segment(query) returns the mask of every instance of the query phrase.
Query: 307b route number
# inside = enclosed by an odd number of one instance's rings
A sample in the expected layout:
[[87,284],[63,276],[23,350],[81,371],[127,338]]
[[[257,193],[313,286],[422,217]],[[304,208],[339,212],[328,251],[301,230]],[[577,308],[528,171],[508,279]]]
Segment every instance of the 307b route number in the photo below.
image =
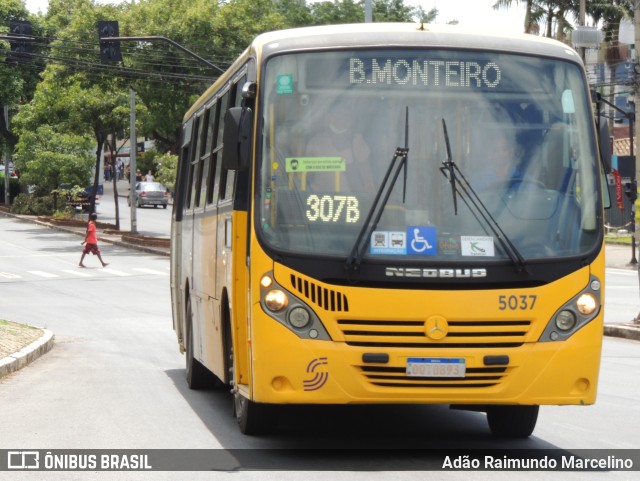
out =
[[320,196],[313,194],[308,197],[306,201],[308,208],[305,215],[310,222],[322,221],[323,222],[339,222],[354,223],[358,222],[360,215],[358,199],[354,196],[336,195],[326,195]]
[[537,299],[537,295],[513,295],[509,296],[505,295],[501,295],[499,298],[499,310],[531,310],[533,309]]

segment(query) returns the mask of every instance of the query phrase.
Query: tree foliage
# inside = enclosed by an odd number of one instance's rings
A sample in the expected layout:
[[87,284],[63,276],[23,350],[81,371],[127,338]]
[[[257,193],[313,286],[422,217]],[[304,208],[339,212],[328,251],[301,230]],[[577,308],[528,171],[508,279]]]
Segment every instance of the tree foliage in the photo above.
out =
[[24,185],[33,185],[37,190],[36,194],[47,194],[62,184],[85,186],[89,183],[94,158],[90,150],[93,141],[90,136],[58,132],[50,125],[40,125],[35,131],[23,131],[17,147],[16,165],[21,173],[20,181]]
[[[224,0],[142,0],[103,5],[98,0],[50,0],[48,10],[43,15],[31,16],[25,9],[23,0],[0,0],[0,18],[30,19],[33,23],[39,55],[36,63],[11,65],[1,59],[9,47],[0,41],[0,100],[13,106],[15,131],[16,155],[26,183],[36,184],[44,190],[56,187],[58,183],[87,184],[87,140],[92,137],[96,163],[109,133],[128,131],[130,88],[136,93],[137,134],[154,140],[162,166],[170,166],[175,156],[163,158],[162,152],[177,152],[182,117],[191,104],[246,47],[256,35],[266,31],[311,25],[342,23],[361,23],[364,18],[364,0]],[[124,61],[112,64],[100,64],[97,24],[101,20],[119,21],[121,37],[162,36],[175,42],[220,68],[211,68],[164,41],[128,41],[120,44]],[[438,10],[426,12],[420,7],[409,7],[401,0],[373,0],[373,21],[405,22],[418,20],[433,21]],[[44,165],[51,162],[53,171]]]

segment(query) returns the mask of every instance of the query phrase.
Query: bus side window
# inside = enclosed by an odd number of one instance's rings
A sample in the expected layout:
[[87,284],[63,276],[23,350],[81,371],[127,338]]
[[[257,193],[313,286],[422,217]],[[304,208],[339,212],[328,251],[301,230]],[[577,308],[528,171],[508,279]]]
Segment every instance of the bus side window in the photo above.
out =
[[[223,143],[224,116],[228,108],[229,102],[229,90],[220,98],[220,103],[217,138],[217,158],[216,163],[220,168],[221,164]],[[233,181],[233,174],[229,171],[225,169],[221,169],[219,187],[219,198],[224,199],[229,198],[233,191],[232,187],[233,184],[229,187],[228,177],[232,176]]]
[[209,110],[207,109],[201,116],[199,126],[198,138],[196,146],[194,174],[193,182],[192,203],[193,207],[199,207],[201,204],[202,195],[201,197],[202,180],[204,173],[204,163],[205,158],[204,153],[204,148],[206,143],[207,129],[208,124]]
[[181,137],[181,148],[178,167],[177,171],[174,202],[174,210],[177,222],[181,220],[185,209],[185,196],[184,198],[186,176],[188,172],[190,150],[192,143],[192,131],[194,118],[190,118],[183,126]]
[[226,110],[227,94],[225,94],[217,99],[215,109],[215,115],[212,115],[211,126],[213,133],[212,144],[213,148],[211,156],[211,165],[208,180],[208,203],[217,204],[219,200],[224,198],[224,172],[221,168],[222,158],[222,132],[224,113]]
[[209,155],[209,168],[207,173],[206,186],[206,204],[213,204],[217,202],[216,175],[219,175],[219,171],[217,166],[219,157],[217,150],[217,135],[218,123],[220,118],[219,109],[219,102],[217,98],[215,103],[211,105],[210,112],[208,133],[206,150]]
[[[230,172],[228,176],[227,183],[228,189],[233,189],[233,206],[234,210],[248,210],[250,201],[251,178],[250,169],[242,169],[244,170]],[[234,82],[231,92],[231,105],[235,107],[249,106],[250,100],[244,99],[242,95],[243,91],[243,86],[247,83],[245,74]]]
[[200,127],[200,117],[196,117],[192,137],[192,145],[188,161],[188,175],[186,187],[186,209],[189,209],[193,207],[193,198],[192,193],[193,189],[194,169],[194,159],[197,159],[198,143],[195,139],[198,139]]
[[201,142],[202,149],[199,153],[200,159],[200,163],[196,196],[196,206],[199,207],[205,205],[207,197],[207,183],[210,166],[211,144],[211,139],[212,135],[210,125],[210,118],[215,115],[215,105],[207,105],[203,118],[202,129],[202,138]]

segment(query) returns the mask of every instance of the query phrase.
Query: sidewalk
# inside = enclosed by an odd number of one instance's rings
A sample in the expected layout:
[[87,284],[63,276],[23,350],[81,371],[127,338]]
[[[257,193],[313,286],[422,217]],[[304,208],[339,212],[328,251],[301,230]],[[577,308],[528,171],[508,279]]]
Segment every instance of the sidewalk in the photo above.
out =
[[[630,264],[633,257],[631,246],[607,243],[605,249],[606,268],[611,268],[628,269],[637,271],[638,264]],[[640,340],[640,322],[636,321],[627,321],[629,322],[611,323],[605,323],[604,328],[604,334],[608,336],[624,338],[635,340]],[[638,261],[638,254],[636,253],[635,259]]]
[[[49,331],[43,329],[43,335],[37,340],[21,337],[25,334],[15,330],[2,330],[0,334],[4,343],[15,346],[16,352],[0,360],[0,378],[25,366],[32,361],[49,350],[53,346],[54,335]],[[116,231],[108,224],[102,224],[98,221],[98,233],[100,241],[123,246],[159,255],[169,256],[170,248],[168,239],[164,237],[142,236],[136,236],[124,231]],[[637,270],[637,265],[631,264],[632,254],[630,246],[611,244],[607,244],[605,248],[606,256],[606,267],[611,268]],[[12,214],[0,208],[0,215],[9,216],[26,220],[51,228],[72,233],[84,238],[86,230],[86,224],[82,223],[67,225],[49,219],[35,218],[31,216],[20,216]],[[633,340],[640,340],[640,323],[632,321],[617,323],[607,323],[604,327],[604,335],[608,336],[625,338]],[[128,183],[120,180],[118,187],[119,197],[126,197],[128,190]],[[123,189],[119,190],[122,181]],[[105,195],[109,195],[105,187]],[[114,192],[109,188],[110,193]]]

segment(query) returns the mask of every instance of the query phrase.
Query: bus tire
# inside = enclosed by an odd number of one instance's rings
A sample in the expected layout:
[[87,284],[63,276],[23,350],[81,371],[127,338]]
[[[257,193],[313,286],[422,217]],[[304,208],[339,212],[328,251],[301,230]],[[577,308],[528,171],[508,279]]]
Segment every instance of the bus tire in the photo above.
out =
[[234,409],[237,422],[241,432],[246,435],[254,435],[269,434],[275,430],[277,423],[277,417],[273,406],[267,404],[257,403],[246,398],[239,393],[234,393]]
[[186,358],[186,377],[189,388],[195,390],[207,387],[210,376],[207,369],[194,357],[193,321],[193,316],[190,298],[187,296],[186,307],[186,320],[185,324],[186,330],[186,350],[185,354]]
[[236,370],[230,323],[229,317],[226,317],[225,328],[225,340],[228,362],[228,376],[229,383],[233,397],[233,413],[241,432],[247,435],[253,435],[268,434],[274,430],[278,421],[277,414],[273,406],[252,401],[242,395],[237,388],[235,377]]
[[487,410],[487,420],[492,434],[500,437],[517,438],[525,438],[531,435],[535,427],[537,421],[539,410],[539,405],[502,405],[500,406],[490,406]]

